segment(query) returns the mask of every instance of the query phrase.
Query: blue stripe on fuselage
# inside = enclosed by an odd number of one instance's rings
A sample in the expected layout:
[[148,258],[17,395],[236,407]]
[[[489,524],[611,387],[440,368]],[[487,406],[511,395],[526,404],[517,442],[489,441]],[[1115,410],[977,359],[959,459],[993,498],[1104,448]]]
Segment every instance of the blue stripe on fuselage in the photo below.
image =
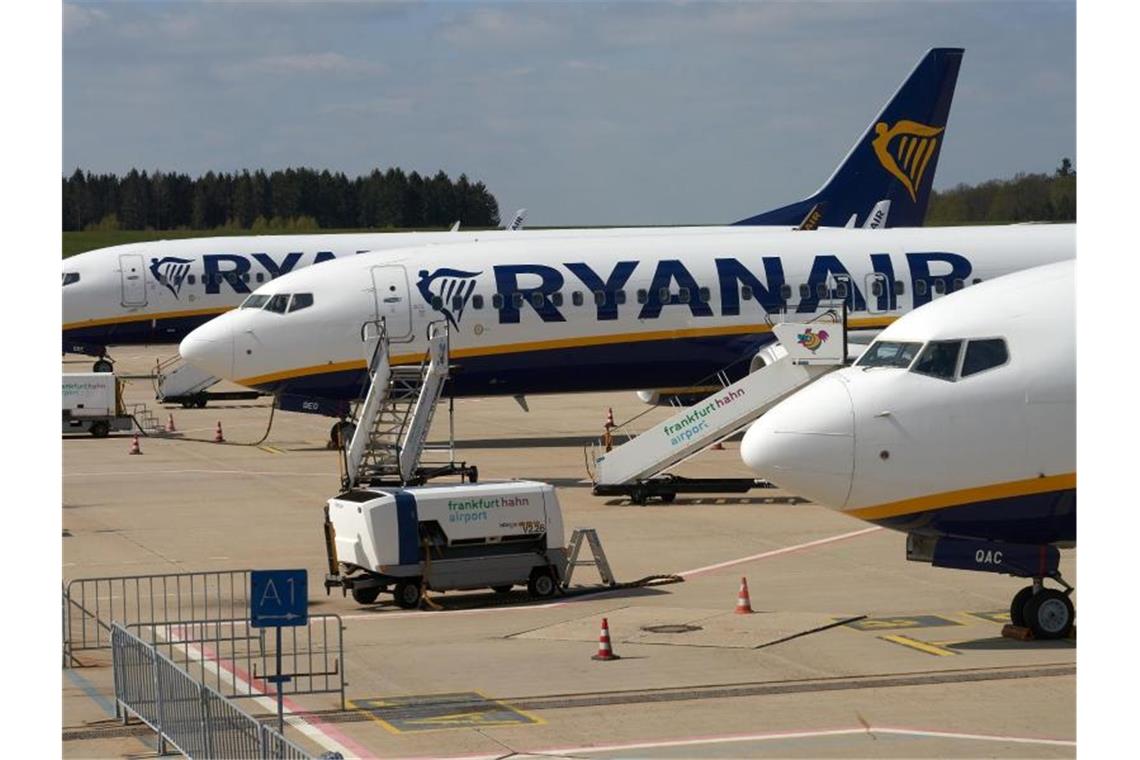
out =
[[895,530],[930,535],[945,535],[1028,544],[1043,544],[1076,541],[1076,489],[1062,490],[981,501],[893,517],[875,519],[873,522]]

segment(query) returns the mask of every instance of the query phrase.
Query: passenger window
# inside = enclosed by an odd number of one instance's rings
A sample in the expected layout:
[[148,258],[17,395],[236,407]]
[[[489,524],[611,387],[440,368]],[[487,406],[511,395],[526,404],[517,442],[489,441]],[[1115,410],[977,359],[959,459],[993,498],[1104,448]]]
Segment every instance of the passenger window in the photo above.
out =
[[900,280],[894,280],[894,292],[896,296],[901,296],[905,294],[905,283]]
[[786,283],[781,285],[780,291],[781,297],[784,301],[790,300],[792,296],[792,287]]
[[801,284],[799,287],[799,296],[801,300],[806,300],[810,298],[810,287],[806,284]]
[[243,282],[248,283],[250,282],[250,276],[248,272],[241,274],[241,278]]
[[457,312],[463,309],[464,305],[464,300],[462,296],[453,296],[451,310]]
[[524,299],[522,293],[516,292],[511,294],[512,303],[515,309],[520,309],[523,305]]
[[688,288],[684,287],[680,287],[678,291],[678,299],[680,303],[685,304],[689,303],[690,299],[690,293]]
[[187,279],[190,285],[194,285],[196,281],[196,277],[194,274],[190,274]]
[[270,297],[264,308],[267,311],[284,314],[286,311],[290,296],[287,294],[278,294]]
[[1009,358],[1005,341],[1001,339],[985,339],[983,340],[972,340],[968,342],[961,373],[963,378],[1007,363]]
[[594,301],[595,305],[600,306],[604,305],[606,301],[606,293],[603,291],[594,291],[593,293]]
[[741,285],[741,298],[746,301],[751,300],[753,296],[753,292],[751,287],[747,285]]
[[66,287],[66,286],[80,281],[80,274],[76,272],[68,272],[63,274],[62,281],[62,286]]
[[230,284],[236,284],[238,280],[237,274],[233,272],[228,272],[224,274],[226,279]]
[[847,282],[843,281],[837,282],[836,291],[836,297],[844,300],[847,296],[848,291],[848,287]]
[[914,283],[915,293],[916,295],[921,296],[926,295],[927,291],[927,285],[925,280],[918,280]]
[[557,291],[551,295],[551,301],[555,307],[561,307],[563,304],[563,295],[561,291]]
[[545,298],[543,294],[539,292],[535,292],[531,294],[531,304],[535,309],[539,309],[543,308]]
[[658,294],[659,298],[658,300],[663,304],[670,302],[670,294],[668,288],[660,288]]
[[615,298],[615,303],[619,305],[626,303],[626,292],[623,290],[619,290],[614,292]]
[[871,294],[876,297],[881,296],[883,291],[882,281],[876,279],[871,282]]
[[711,296],[709,288],[705,287],[701,287],[698,291],[698,298],[701,303],[707,303],[711,300]]
[[983,279],[979,278],[975,278],[972,280],[972,284],[976,285],[981,283]]
[[473,296],[471,301],[472,307],[476,310],[481,310],[484,305],[484,297],[478,294]]
[[572,291],[572,304],[575,306],[582,306],[584,302],[584,298],[581,291]]
[[313,305],[313,295],[310,293],[297,293],[292,296],[288,311],[291,313],[309,307]]
[[931,341],[925,348],[912,368],[912,372],[931,376],[946,380],[953,381],[956,373],[958,359],[961,347],[961,341]]
[[826,284],[818,283],[816,290],[818,299],[824,299],[829,297],[829,292]]
[[504,302],[503,298],[501,294],[495,293],[492,297],[492,308],[496,310],[502,310]]
[[934,280],[933,287],[935,293],[941,294],[945,293],[946,289],[946,284],[944,280],[940,278]]
[[648,299],[648,295],[647,290],[643,289],[638,289],[636,295],[637,303],[642,304],[647,303]]
[[265,303],[269,300],[269,296],[262,294],[252,294],[238,307],[243,309],[250,308],[255,309],[263,307]]
[[953,290],[960,290],[964,288],[965,284],[963,279],[955,279],[952,283]]
[[255,278],[257,283],[263,283],[265,277],[264,273],[261,272],[257,272]]
[[434,310],[438,310],[442,309],[443,303],[441,296],[432,296],[431,305]]

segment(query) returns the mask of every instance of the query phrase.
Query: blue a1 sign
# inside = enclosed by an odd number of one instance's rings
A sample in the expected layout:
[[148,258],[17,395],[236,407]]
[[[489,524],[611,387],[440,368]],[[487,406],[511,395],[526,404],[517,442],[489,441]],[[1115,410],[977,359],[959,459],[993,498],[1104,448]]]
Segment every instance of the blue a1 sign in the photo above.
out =
[[308,619],[308,598],[307,569],[251,571],[250,622],[252,627],[306,626]]

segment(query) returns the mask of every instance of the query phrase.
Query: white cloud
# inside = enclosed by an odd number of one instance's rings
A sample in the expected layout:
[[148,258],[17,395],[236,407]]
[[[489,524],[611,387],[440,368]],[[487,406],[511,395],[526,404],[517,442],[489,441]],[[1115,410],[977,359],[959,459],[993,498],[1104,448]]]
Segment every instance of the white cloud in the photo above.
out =
[[65,34],[73,34],[106,20],[109,15],[103,10],[96,7],[71,3],[65,3],[63,7],[63,28]]
[[379,63],[353,58],[334,52],[322,52],[285,55],[265,56],[250,60],[217,66],[217,73],[224,78],[238,80],[260,75],[283,75],[287,76],[308,75],[354,77],[383,75],[386,71],[386,67]]

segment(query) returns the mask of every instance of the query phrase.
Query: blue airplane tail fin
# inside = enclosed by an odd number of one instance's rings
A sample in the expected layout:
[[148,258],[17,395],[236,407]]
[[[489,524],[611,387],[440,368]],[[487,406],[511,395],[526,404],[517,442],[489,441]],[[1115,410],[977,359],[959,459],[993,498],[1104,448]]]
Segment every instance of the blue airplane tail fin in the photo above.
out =
[[813,195],[798,202],[741,220],[735,224],[797,226],[816,205],[825,204],[819,226],[843,227],[854,213],[860,225],[879,201],[890,200],[890,210],[885,227],[917,227],[923,224],[963,53],[962,48],[934,48],[927,53],[825,184]]

